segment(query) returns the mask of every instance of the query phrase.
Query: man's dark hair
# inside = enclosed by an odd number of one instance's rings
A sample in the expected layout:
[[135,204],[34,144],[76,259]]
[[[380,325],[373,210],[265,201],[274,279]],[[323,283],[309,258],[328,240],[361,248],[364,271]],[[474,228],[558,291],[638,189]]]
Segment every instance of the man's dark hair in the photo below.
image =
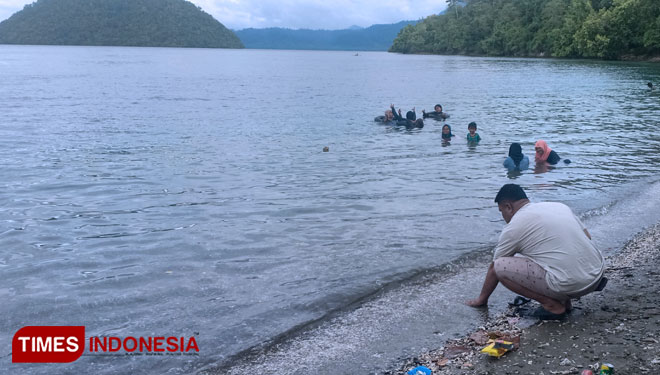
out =
[[473,128],[475,128],[476,130],[477,126],[476,122],[470,122],[468,125],[468,129]]
[[416,120],[416,116],[415,112],[411,111],[408,111],[406,114],[406,118],[409,120],[414,121]]
[[522,187],[516,184],[505,184],[498,192],[495,198],[495,203],[501,203],[505,201],[510,201],[514,202],[523,199],[528,199],[528,198]]

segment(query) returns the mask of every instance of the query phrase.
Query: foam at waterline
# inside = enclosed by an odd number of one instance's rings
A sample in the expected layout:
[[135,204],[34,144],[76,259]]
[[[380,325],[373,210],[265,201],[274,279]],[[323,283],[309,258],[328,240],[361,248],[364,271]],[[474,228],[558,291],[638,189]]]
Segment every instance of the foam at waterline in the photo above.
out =
[[597,246],[605,255],[609,255],[618,250],[633,236],[647,227],[660,221],[660,179],[656,177],[652,177],[623,186],[611,194],[611,202],[599,210],[601,214],[589,213],[582,218]]

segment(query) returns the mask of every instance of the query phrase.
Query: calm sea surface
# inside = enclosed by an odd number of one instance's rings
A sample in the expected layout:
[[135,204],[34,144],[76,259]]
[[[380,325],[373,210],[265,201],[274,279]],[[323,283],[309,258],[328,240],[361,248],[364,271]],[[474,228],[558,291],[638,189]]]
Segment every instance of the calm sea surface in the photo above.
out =
[[[501,185],[512,181],[525,187],[532,199],[568,202],[582,216],[596,214],[626,193],[619,187],[656,183],[660,170],[660,91],[646,88],[648,80],[660,85],[660,65],[529,59],[410,56],[374,53],[237,50],[78,47],[0,46],[0,299],[0,372],[51,373],[49,365],[11,365],[11,336],[25,325],[85,325],[87,336],[196,336],[201,352],[197,357],[157,358],[104,358],[88,356],[59,370],[75,373],[155,372],[186,373],[225,359],[304,323],[321,318],[381,288],[493,244],[504,223],[492,200]],[[501,165],[511,142],[519,142],[532,160],[534,140],[545,139],[562,157],[574,161],[546,173],[508,175]],[[411,131],[372,122],[392,103],[404,109],[432,110],[435,103],[443,104],[456,138],[449,145],[441,144],[441,123],[428,119],[423,129]],[[465,141],[469,121],[477,121],[481,144],[470,148]]]

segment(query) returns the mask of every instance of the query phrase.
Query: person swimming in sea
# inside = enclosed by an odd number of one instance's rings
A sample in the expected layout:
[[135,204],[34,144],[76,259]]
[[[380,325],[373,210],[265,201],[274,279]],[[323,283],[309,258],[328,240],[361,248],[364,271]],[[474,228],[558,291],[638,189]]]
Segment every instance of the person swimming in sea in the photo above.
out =
[[383,116],[378,116],[374,118],[375,123],[376,122],[386,123],[392,123],[396,120],[394,120],[394,115],[392,111],[393,110],[386,110]]
[[468,143],[476,144],[476,143],[480,142],[481,138],[477,132],[476,134],[477,126],[476,122],[470,122],[468,125],[468,129],[469,133],[467,135],[467,139]]
[[556,165],[561,159],[557,153],[548,146],[544,140],[538,140],[535,144],[535,161],[537,164],[542,163],[547,163],[551,165]]
[[442,128],[442,141],[445,142],[450,142],[452,137],[454,137],[454,136],[451,132],[451,126],[447,124],[444,124]]
[[432,118],[438,120],[444,120],[450,117],[450,115],[444,112],[442,107],[439,103],[434,106],[434,111],[429,113],[425,112],[425,110],[422,110],[423,118]]
[[654,84],[653,86],[652,82],[648,82],[647,85],[652,91],[654,88]]
[[397,125],[405,126],[407,129],[413,128],[423,128],[424,124],[422,119],[417,119],[416,116],[415,108],[414,108],[406,113],[406,117],[404,118],[401,113],[401,110],[396,111],[393,103],[390,107]]
[[526,170],[529,166],[529,158],[522,153],[522,149],[520,143],[511,143],[509,150],[508,157],[504,160],[503,165],[505,167],[510,171],[521,171]]

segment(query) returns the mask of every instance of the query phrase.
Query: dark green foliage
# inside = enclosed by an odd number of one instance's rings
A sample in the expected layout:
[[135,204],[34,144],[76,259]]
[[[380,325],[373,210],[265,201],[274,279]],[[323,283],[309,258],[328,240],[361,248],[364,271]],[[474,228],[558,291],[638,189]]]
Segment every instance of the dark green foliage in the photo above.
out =
[[8,19],[0,23],[0,44],[83,45],[137,46],[229,48],[243,48],[240,40],[229,30],[211,16],[190,2],[183,0],[39,0],[13,15]]
[[462,8],[452,2],[445,14],[431,16],[414,26],[408,26],[401,31],[390,48],[391,52],[482,55],[503,56],[529,56],[580,57],[614,59],[657,56],[660,52],[660,0],[469,0]]
[[236,34],[247,48],[274,49],[332,50],[386,51],[402,28],[407,25],[416,23],[416,21],[404,21],[394,24],[374,25],[363,29],[325,30],[297,30],[278,28],[255,29],[251,28],[236,31]]

